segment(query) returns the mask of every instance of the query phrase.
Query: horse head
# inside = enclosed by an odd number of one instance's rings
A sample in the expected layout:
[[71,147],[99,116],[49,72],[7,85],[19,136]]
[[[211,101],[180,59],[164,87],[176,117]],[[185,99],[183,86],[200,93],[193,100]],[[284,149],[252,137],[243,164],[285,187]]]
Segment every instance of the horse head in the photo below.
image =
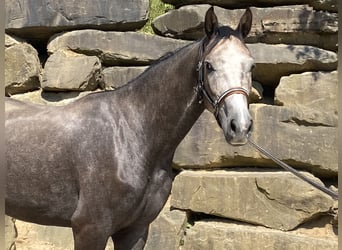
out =
[[198,65],[199,83],[199,92],[206,108],[210,111],[214,113],[218,123],[223,130],[226,140],[232,145],[242,145],[247,142],[247,138],[251,132],[253,122],[248,109],[248,97],[252,84],[251,73],[254,66],[254,60],[244,42],[244,39],[248,34],[251,28],[252,20],[252,14],[249,7],[245,12],[241,18],[239,24],[235,30],[227,26],[219,27],[218,20],[212,6],[207,12],[205,18],[205,30],[206,36],[202,41],[202,45],[200,49],[200,60]]

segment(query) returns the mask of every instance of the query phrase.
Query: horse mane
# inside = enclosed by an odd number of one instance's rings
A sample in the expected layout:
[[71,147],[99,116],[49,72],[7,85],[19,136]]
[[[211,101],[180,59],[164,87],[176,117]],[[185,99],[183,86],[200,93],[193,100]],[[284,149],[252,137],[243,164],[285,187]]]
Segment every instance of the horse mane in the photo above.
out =
[[218,32],[217,36],[219,36],[221,38],[226,37],[226,38],[231,36],[232,35],[238,37],[240,37],[238,32],[230,27],[228,26],[222,26],[218,28]]
[[195,42],[190,43],[182,47],[180,47],[174,50],[175,51],[167,52],[158,59],[154,61],[153,62],[150,66],[150,67],[148,68],[153,67],[158,64],[168,59],[176,54],[180,51],[188,47],[194,43]]

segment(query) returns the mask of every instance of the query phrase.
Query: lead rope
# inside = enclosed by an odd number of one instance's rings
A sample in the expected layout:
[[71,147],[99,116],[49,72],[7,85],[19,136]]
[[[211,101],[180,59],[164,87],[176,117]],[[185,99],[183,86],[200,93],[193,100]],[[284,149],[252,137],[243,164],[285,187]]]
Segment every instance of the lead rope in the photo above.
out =
[[314,187],[318,189],[332,197],[333,199],[337,200],[338,198],[338,193],[332,190],[331,190],[320,184],[307,177],[301,173],[285,163],[257,144],[252,140],[248,137],[248,141],[250,145],[251,145],[264,155],[271,159],[276,163],[286,170],[297,176],[297,177],[310,184]]

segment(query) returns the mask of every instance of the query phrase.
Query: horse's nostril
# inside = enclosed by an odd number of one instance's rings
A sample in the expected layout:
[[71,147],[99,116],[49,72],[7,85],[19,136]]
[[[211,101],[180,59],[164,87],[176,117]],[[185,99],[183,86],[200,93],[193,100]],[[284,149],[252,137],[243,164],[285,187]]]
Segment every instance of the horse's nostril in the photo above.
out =
[[236,121],[237,120],[233,119],[231,121],[231,125],[230,123],[232,131],[236,133],[237,129],[237,126]]

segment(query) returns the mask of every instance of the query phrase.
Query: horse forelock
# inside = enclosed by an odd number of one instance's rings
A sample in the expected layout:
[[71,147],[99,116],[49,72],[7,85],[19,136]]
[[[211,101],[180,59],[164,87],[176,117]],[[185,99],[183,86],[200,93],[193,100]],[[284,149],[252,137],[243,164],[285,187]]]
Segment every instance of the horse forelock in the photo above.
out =
[[228,26],[222,26],[218,28],[216,33],[214,37],[212,37],[209,41],[208,37],[205,37],[204,40],[204,46],[208,48],[206,48],[207,54],[218,45],[222,43],[222,41],[227,41],[227,40],[232,38],[233,37],[237,38],[241,43],[240,42],[241,47],[243,47],[247,48],[243,39],[238,31]]
[[233,35],[234,36],[235,36],[239,37],[239,33],[235,30],[228,26],[222,26],[218,28],[217,35],[218,36],[222,38],[228,38]]

